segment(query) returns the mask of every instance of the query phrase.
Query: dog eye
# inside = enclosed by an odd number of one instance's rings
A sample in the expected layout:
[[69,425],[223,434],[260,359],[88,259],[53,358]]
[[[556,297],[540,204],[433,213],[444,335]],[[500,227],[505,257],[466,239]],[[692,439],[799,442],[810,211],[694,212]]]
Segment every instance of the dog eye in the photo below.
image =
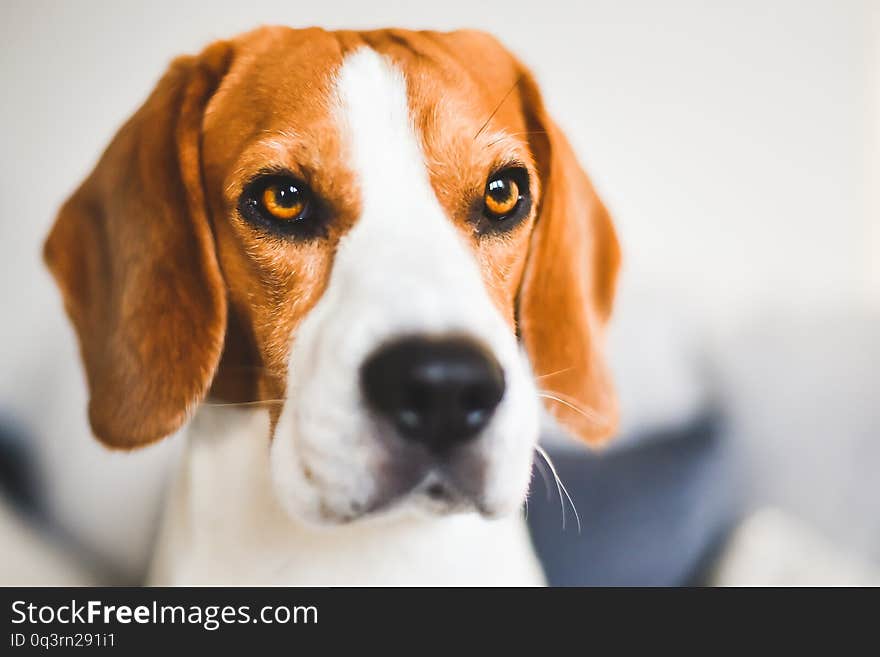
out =
[[286,222],[293,222],[303,219],[308,209],[309,194],[305,185],[292,178],[284,177],[273,177],[268,180],[264,181],[259,192],[257,200],[260,210],[266,215],[277,221]]
[[527,191],[527,179],[524,171],[517,169],[510,169],[493,175],[488,180],[485,189],[483,201],[485,216],[494,221],[504,221],[516,215],[523,205]]
[[264,230],[277,235],[302,240],[317,238],[326,234],[326,212],[323,206],[305,183],[292,176],[284,174],[270,174],[259,177],[247,185],[240,198],[238,206],[240,214],[251,223]]

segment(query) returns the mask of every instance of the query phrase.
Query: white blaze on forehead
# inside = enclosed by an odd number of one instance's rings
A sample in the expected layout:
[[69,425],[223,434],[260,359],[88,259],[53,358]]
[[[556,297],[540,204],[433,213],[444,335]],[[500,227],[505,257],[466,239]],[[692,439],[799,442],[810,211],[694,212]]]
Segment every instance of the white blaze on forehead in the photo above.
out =
[[430,192],[421,148],[414,132],[408,104],[406,82],[402,72],[389,61],[371,49],[363,48],[346,58],[337,76],[337,91],[339,102],[339,118],[350,142],[353,167],[361,176],[363,198],[366,206],[395,201],[381,196],[382,187],[402,183],[393,174],[407,173],[407,181],[418,182],[422,192]]
[[368,267],[382,268],[387,276],[389,271],[418,278],[420,273],[430,277],[435,290],[444,276],[450,276],[460,283],[482,286],[474,257],[442,209],[431,185],[420,140],[416,132],[408,103],[406,81],[402,72],[389,60],[370,49],[364,48],[348,56],[341,67],[337,77],[338,119],[343,137],[347,142],[351,166],[356,176],[362,203],[362,214],[352,231],[342,240],[334,267],[344,268],[354,259],[362,275]]

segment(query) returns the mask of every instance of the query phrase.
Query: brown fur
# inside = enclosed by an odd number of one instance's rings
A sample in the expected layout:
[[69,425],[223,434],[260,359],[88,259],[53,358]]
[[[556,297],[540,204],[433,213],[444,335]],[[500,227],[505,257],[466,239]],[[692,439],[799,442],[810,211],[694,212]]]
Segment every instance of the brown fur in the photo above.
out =
[[[563,402],[550,400],[547,407],[569,430],[592,442],[608,436],[615,427],[616,407],[609,377],[601,357],[602,328],[610,312],[620,255],[612,225],[563,135],[547,116],[531,74],[490,36],[475,32],[434,33],[387,30],[361,33],[262,28],[227,42],[215,43],[198,56],[177,59],[143,106],[116,136],[91,175],[63,207],[46,244],[45,254],[78,333],[91,395],[90,418],[95,435],[109,446],[132,449],[174,432],[207,395],[230,402],[283,399],[291,333],[324,292],[338,239],[356,222],[360,209],[359,189],[330,110],[333,75],[348,53],[365,44],[390,57],[406,74],[410,103],[437,198],[478,259],[490,297],[526,346],[540,384]],[[273,167],[286,168],[305,180],[334,210],[326,238],[303,243],[271,237],[246,223],[235,211],[239,195],[252,176]],[[526,167],[534,184],[532,215],[508,233],[477,237],[467,216],[491,172],[513,160]]]

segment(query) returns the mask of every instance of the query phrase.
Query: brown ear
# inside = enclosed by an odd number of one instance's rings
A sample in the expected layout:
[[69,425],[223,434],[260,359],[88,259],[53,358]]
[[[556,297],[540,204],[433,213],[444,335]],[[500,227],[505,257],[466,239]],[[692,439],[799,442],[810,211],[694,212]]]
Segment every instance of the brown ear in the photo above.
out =
[[226,321],[225,291],[216,257],[201,184],[200,135],[204,107],[228,67],[229,46],[218,42],[196,57],[183,57],[174,61],[146,102],[118,133],[89,177],[63,206],[45,245],[44,257],[62,293],[65,307],[76,328],[90,391],[89,418],[95,435],[110,447],[135,449],[175,432],[208,390],[221,353]]
[[597,443],[611,436],[617,427],[617,402],[610,375],[603,358],[603,329],[611,311],[620,259],[619,245],[608,213],[596,194],[563,133],[547,115],[536,84],[528,73],[524,73],[519,84],[533,149],[543,190],[519,298],[519,330],[540,387],[546,393],[545,402],[548,411],[568,430],[590,443]]

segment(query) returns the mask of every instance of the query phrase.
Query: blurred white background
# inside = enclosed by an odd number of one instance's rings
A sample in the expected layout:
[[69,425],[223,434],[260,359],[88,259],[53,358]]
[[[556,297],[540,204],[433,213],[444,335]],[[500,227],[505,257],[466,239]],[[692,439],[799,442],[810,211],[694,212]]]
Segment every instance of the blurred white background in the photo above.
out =
[[[759,305],[795,304],[803,306],[880,298],[880,231],[877,227],[876,187],[868,179],[877,175],[878,87],[877,13],[869,0],[750,0],[734,3],[624,1],[383,3],[336,0],[312,3],[275,0],[196,2],[157,0],[150,2],[52,2],[7,0],[2,7],[2,121],[5,158],[0,166],[4,217],[2,233],[8,270],[37,280],[33,254],[59,202],[87,172],[114,131],[141,101],[174,55],[199,49],[205,43],[264,23],[358,27],[393,25],[440,29],[473,26],[493,31],[536,70],[549,102],[615,214],[627,248],[627,282],[637,286],[680,289],[715,318],[729,322]],[[31,306],[44,298],[26,295]]]
[[880,464],[877,394],[880,270],[880,8],[868,0],[743,0],[739,2],[612,0],[517,2],[447,0],[437,3],[275,0],[54,2],[5,0],[0,8],[0,87],[4,96],[0,108],[0,252],[4,315],[0,330],[0,395],[4,412],[39,412],[42,391],[29,389],[27,373],[50,348],[41,337],[62,320],[59,300],[39,259],[39,248],[60,203],[87,173],[114,132],[145,97],[172,56],[263,23],[341,27],[481,28],[494,32],[535,70],[548,102],[616,218],[626,253],[620,312],[628,339],[615,342],[629,427],[642,409],[661,406],[661,415],[695,393],[674,370],[679,351],[710,350],[744,442],[757,501],[786,506],[852,551],[880,561],[880,493],[875,474]]

